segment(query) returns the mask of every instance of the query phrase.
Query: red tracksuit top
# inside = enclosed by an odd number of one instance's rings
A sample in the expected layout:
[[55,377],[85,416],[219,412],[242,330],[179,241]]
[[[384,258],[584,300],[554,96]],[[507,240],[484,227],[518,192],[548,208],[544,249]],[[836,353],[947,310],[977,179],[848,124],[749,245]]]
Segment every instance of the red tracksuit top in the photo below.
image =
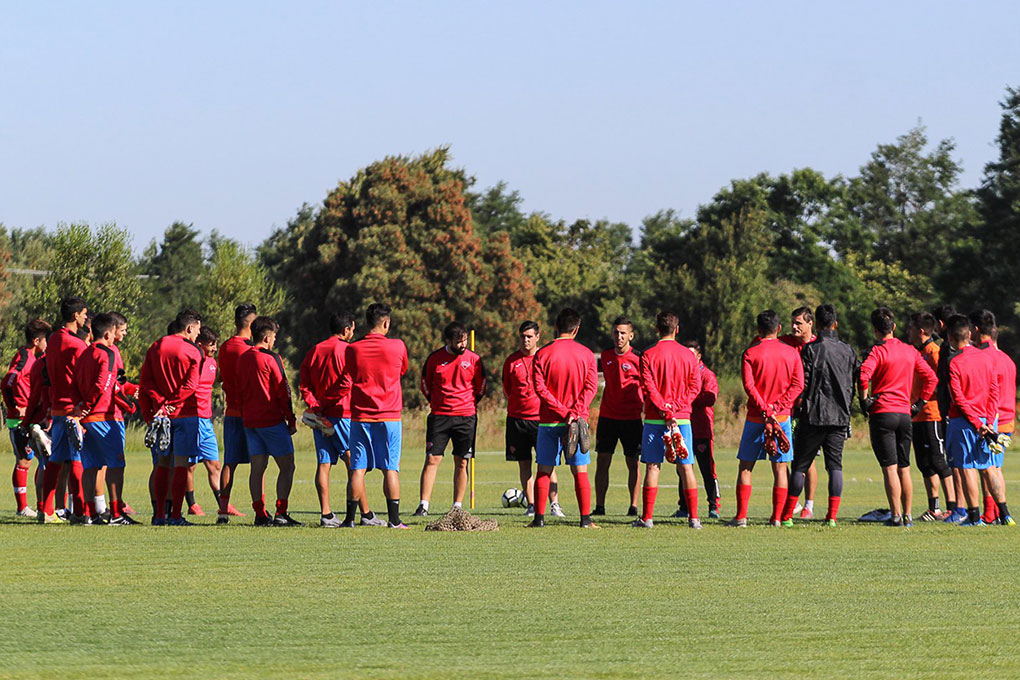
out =
[[599,411],[599,416],[618,420],[641,420],[644,401],[641,386],[640,357],[631,349],[622,355],[617,354],[615,347],[602,351],[599,361],[599,367],[604,376],[605,386]]
[[982,417],[990,426],[998,413],[1000,391],[997,379],[995,362],[992,353],[982,351],[971,345],[962,347],[960,352],[952,357],[949,362],[950,390],[951,402],[948,415],[950,419],[964,417],[975,429],[980,429]]
[[51,387],[49,381],[45,354],[37,358],[32,367],[30,374],[30,391],[25,414],[21,425],[43,424],[50,412],[50,403]]
[[285,422],[291,428],[297,423],[292,408],[290,387],[279,355],[268,349],[255,347],[252,351],[244,353],[237,366],[240,375],[241,407],[244,426],[248,428],[258,428],[271,427]]
[[344,373],[350,377],[351,418],[356,421],[375,422],[400,420],[402,408],[402,388],[399,379],[408,371],[408,359],[406,347],[401,340],[378,333],[369,333],[363,338],[348,345],[345,355]]
[[252,348],[251,340],[240,336],[233,336],[221,345],[218,352],[220,376],[222,386],[225,397],[225,416],[232,416],[237,417],[241,416],[241,402],[239,382],[240,378],[237,368],[240,357]]
[[804,388],[804,373],[799,351],[775,338],[757,338],[743,354],[742,365],[742,382],[748,398],[746,420],[753,422],[764,422],[767,415],[773,415],[779,418],[790,415],[793,404]]
[[9,364],[8,370],[0,385],[0,391],[9,418],[15,418],[18,409],[27,409],[31,388],[31,371],[37,360],[34,351],[31,347],[21,347],[17,351]]
[[534,355],[527,355],[519,350],[509,356],[504,362],[502,370],[502,386],[503,392],[507,399],[507,413],[509,417],[525,420],[539,420],[540,401],[534,389],[532,376]]
[[927,401],[931,398],[937,385],[937,378],[935,373],[916,348],[895,338],[890,338],[875,345],[869,352],[861,367],[859,379],[859,388],[863,391],[871,383],[871,394],[876,400],[870,411],[871,414],[889,413],[910,414],[912,390],[915,376],[919,376],[923,382],[920,392],[920,398]]
[[140,394],[144,393],[146,401],[145,407],[150,416],[166,406],[171,406],[175,409],[168,415],[172,419],[183,417],[185,403],[193,394],[198,385],[199,374],[203,353],[199,347],[181,335],[169,335],[158,340],[148,349],[142,368],[140,382]]
[[698,367],[698,362],[692,350],[671,339],[660,339],[656,344],[644,352],[641,358],[641,381],[645,406],[644,415],[646,421],[660,421],[670,419],[691,419],[693,401],[701,390],[702,374]]
[[116,381],[116,355],[111,347],[94,342],[79,357],[75,365],[75,379],[72,387],[75,403],[80,406],[83,416],[83,422],[111,421],[116,419],[115,415],[114,392]]
[[65,327],[58,330],[50,335],[46,354],[47,368],[51,384],[51,415],[70,415],[74,410],[76,404],[72,394],[72,385],[74,381],[74,367],[78,358],[87,347],[86,343]]
[[343,369],[346,357],[346,348],[350,344],[336,336],[332,336],[317,344],[307,353],[300,367],[299,380],[299,390],[309,411],[333,420],[337,420],[350,417],[350,399],[349,376],[345,376]]
[[552,424],[567,423],[571,418],[588,420],[590,406],[597,392],[598,384],[596,356],[586,347],[569,338],[558,338],[552,342],[539,349],[534,358],[532,377],[535,391],[540,400],[539,419],[541,423]]
[[716,375],[702,363],[698,365],[702,375],[701,390],[693,401],[691,418],[692,438],[701,439],[714,439],[714,407],[718,394],[718,381]]
[[217,376],[217,360],[213,357],[204,356],[201,364],[198,385],[194,395],[195,413],[199,418],[212,419],[212,395]]
[[432,414],[446,416],[470,416],[476,414],[476,404],[484,396],[486,384],[483,366],[479,355],[467,349],[460,355],[452,354],[445,346],[429,354],[422,370],[420,388],[423,394],[429,401]]

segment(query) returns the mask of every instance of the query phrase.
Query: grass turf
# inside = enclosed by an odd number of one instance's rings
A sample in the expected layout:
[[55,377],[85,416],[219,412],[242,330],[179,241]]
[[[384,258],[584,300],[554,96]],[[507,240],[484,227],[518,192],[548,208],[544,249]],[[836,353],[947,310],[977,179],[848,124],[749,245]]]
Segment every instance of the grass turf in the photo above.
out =
[[[622,460],[617,459],[603,531],[580,531],[568,470],[561,467],[564,507],[571,519],[539,531],[525,529],[521,511],[499,509],[499,495],[516,482],[516,468],[496,453],[481,453],[477,465],[478,514],[499,519],[498,533],[428,534],[409,516],[416,504],[421,449],[408,439],[402,475],[405,519],[413,530],[254,529],[249,517],[218,528],[212,515],[193,528],[39,526],[13,517],[9,500],[0,518],[4,568],[0,574],[0,614],[8,624],[7,644],[0,646],[0,677],[291,677],[312,678],[537,677],[932,677],[1020,677],[1016,632],[1020,627],[1020,591],[1016,577],[1020,532],[1003,526],[972,529],[918,523],[911,531],[854,523],[851,519],[885,502],[877,464],[865,450],[847,452],[842,524],[832,530],[808,521],[788,530],[765,527],[772,479],[766,465],[756,469],[751,528],[737,531],[709,521],[700,533],[665,518],[675,507],[675,474],[665,471],[654,531],[629,530]],[[301,521],[318,522],[307,433],[299,439],[298,477],[290,506]],[[128,499],[141,511],[146,505],[147,453],[128,453]],[[724,516],[733,511],[734,452],[717,452]],[[444,461],[432,500],[440,513],[450,500],[452,461]],[[378,473],[371,473],[369,495],[376,510],[384,508]],[[333,474],[335,506],[342,507],[343,471]],[[211,512],[212,498],[199,470],[198,497]],[[825,512],[825,471],[819,484],[819,516]],[[1006,468],[1009,493],[1017,499],[1020,486]],[[915,515],[924,509],[923,489],[917,480]],[[233,498],[243,499],[241,478]]]

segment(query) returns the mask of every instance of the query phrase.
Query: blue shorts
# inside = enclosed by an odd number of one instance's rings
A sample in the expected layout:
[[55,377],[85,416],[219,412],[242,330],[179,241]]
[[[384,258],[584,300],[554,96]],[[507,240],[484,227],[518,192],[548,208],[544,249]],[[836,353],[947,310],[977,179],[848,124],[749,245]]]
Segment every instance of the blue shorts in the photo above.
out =
[[391,471],[399,471],[399,467],[402,445],[402,421],[367,422],[351,421],[350,433],[351,470],[370,470],[377,469]]
[[[662,464],[665,459],[665,443],[663,437],[667,428],[664,423],[652,423],[646,422],[643,426],[642,434],[640,463]],[[695,459],[692,432],[690,422],[686,421],[678,421],[679,429],[686,445],[688,457],[684,459],[677,457],[676,464],[694,465]]]
[[219,461],[218,443],[211,419],[203,418],[198,418],[198,432],[199,436],[198,451],[198,455],[189,458],[189,464],[193,465],[201,462],[210,461]]
[[538,465],[553,466],[560,464],[562,457],[567,465],[574,466],[589,465],[591,458],[590,451],[582,453],[579,449],[573,456],[562,456],[562,439],[569,426],[565,424],[539,424],[535,450],[535,457]]
[[98,469],[102,467],[119,468],[125,467],[124,449],[125,445],[125,426],[123,421],[98,421],[83,424],[84,432],[81,454],[81,460],[84,468],[91,469]]
[[[965,417],[949,418],[946,437],[948,454],[953,461],[953,467],[965,469],[986,469],[993,466],[993,457],[985,441]],[[983,424],[984,419],[980,419]]]
[[744,427],[738,450],[737,459],[742,461],[751,462],[767,459],[771,462],[788,463],[793,461],[792,431],[791,418],[779,423],[791,443],[790,450],[785,453],[778,451],[779,457],[775,459],[769,458],[765,451],[764,444],[764,439],[765,424],[746,421]]
[[282,422],[272,426],[260,428],[244,428],[248,452],[250,456],[266,455],[276,457],[292,455],[294,451],[292,437],[286,423]]
[[231,465],[251,463],[242,418],[238,416],[225,416],[223,420],[224,455],[224,464]]
[[51,450],[50,461],[55,463],[72,462],[76,462],[81,460],[80,452],[73,447],[68,429],[69,425],[67,416],[54,416],[52,420],[51,435]]
[[329,436],[318,429],[313,429],[313,437],[317,455],[318,464],[329,464],[336,465],[340,459],[349,448],[351,423],[350,419],[343,418],[333,421],[335,434]]

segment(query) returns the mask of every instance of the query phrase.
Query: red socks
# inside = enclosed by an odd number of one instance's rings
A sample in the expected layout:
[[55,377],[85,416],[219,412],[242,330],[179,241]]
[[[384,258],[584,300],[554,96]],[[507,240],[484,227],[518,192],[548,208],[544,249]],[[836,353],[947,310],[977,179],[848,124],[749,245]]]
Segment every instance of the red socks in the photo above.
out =
[[840,496],[830,496],[828,500],[828,510],[825,520],[836,520],[841,499]]
[[547,501],[551,482],[550,474],[538,471],[535,481],[535,496],[534,500],[535,512],[538,515],[544,515],[546,510]]
[[61,470],[62,464],[58,463],[51,463],[46,466],[45,470],[43,492],[43,503],[44,513],[51,516],[55,511],[55,494]]
[[749,502],[751,495],[752,485],[748,484],[740,484],[738,483],[736,487],[736,500],[737,504],[736,519],[747,519]]
[[12,475],[12,483],[17,506],[17,511],[20,512],[27,507],[27,491],[28,469],[15,465]]
[[779,521],[786,503],[788,496],[788,488],[773,487],[773,509],[770,521]]
[[658,487],[643,486],[642,502],[643,508],[642,515],[642,519],[646,521],[651,520],[653,516],[654,507],[657,494]]
[[581,517],[591,515],[591,487],[588,474],[587,472],[579,472],[575,477],[575,493],[577,497]]
[[157,466],[155,469],[153,486],[155,507],[154,510],[154,517],[158,519],[164,519],[166,502],[169,489],[170,479],[170,469],[162,466]]
[[685,488],[684,491],[690,519],[698,520],[698,490],[696,485],[695,487],[689,489]]
[[187,491],[188,467],[174,467],[172,480],[171,507],[171,519],[181,519],[183,502]]
[[796,505],[798,501],[798,496],[792,496],[788,494],[782,513],[781,520],[784,521],[791,519]]
[[286,513],[288,508],[288,499],[278,499],[276,502],[276,513],[277,515]]

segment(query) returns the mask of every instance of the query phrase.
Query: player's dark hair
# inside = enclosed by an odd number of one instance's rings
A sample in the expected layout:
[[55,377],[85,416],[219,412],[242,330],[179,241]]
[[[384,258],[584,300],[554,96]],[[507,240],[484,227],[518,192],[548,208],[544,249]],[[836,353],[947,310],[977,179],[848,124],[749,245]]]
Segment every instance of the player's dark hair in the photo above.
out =
[[366,309],[366,322],[369,330],[374,329],[381,325],[382,321],[391,316],[391,311],[390,307],[383,303],[373,303]]
[[807,322],[814,324],[815,317],[811,309],[805,306],[801,306],[793,310],[791,314],[791,319],[795,319],[799,317],[803,316]]
[[443,337],[445,342],[449,343],[453,343],[468,335],[468,332],[465,326],[459,322],[455,321],[446,326],[443,331]]
[[835,307],[830,304],[822,304],[817,307],[814,313],[814,317],[820,330],[831,330],[835,325],[837,321],[837,312]]
[[701,355],[702,351],[699,341],[695,339],[689,339],[682,342],[682,345],[696,351]]
[[758,314],[756,318],[756,328],[758,333],[762,338],[776,332],[780,325],[779,315],[776,311],[769,309]]
[[620,315],[613,320],[611,328],[614,328],[618,326],[625,325],[630,327],[633,332],[634,326],[631,320],[625,315]]
[[252,341],[256,344],[263,341],[268,334],[279,331],[279,326],[275,320],[270,317],[264,316],[259,316],[251,323]]
[[522,334],[529,330],[535,331],[536,335],[540,333],[540,329],[539,324],[531,320],[527,320],[520,324],[518,331],[519,334]]
[[116,324],[115,320],[108,313],[99,313],[92,320],[91,327],[94,338],[100,338],[115,328]]
[[892,311],[886,307],[879,307],[872,312],[871,317],[871,324],[876,331],[885,335],[893,332],[895,324],[895,319]]
[[564,308],[558,314],[555,321],[555,327],[558,334],[565,334],[572,333],[580,327],[581,319],[580,314],[572,308]]
[[967,339],[968,335],[971,331],[971,323],[967,316],[961,314],[957,314],[948,318],[946,322],[946,329],[950,340],[957,342],[962,342]]
[[192,309],[186,309],[177,314],[176,320],[180,328],[177,332],[183,332],[189,325],[201,323],[202,319],[201,315],[196,311]]
[[185,328],[180,323],[176,317],[168,323],[166,331],[167,335],[174,335],[181,332]]
[[75,316],[87,307],[86,301],[82,297],[72,296],[63,299],[60,304],[60,318],[63,323],[67,323],[73,321]]
[[249,302],[243,302],[235,307],[234,316],[235,326],[237,330],[243,329],[246,325],[250,325],[251,317],[257,316],[257,310],[255,305]]
[[51,325],[43,319],[34,319],[26,324],[24,331],[25,337],[27,344],[31,345],[36,338],[44,337],[48,337],[52,329]]
[[936,318],[929,312],[919,312],[911,315],[910,319],[910,323],[914,325],[918,330],[923,331],[929,335],[934,335],[936,324]]
[[672,334],[678,329],[679,323],[679,319],[677,315],[670,311],[663,311],[657,314],[655,323],[656,331],[660,336],[664,336]]
[[352,312],[345,311],[331,314],[329,321],[329,327],[331,335],[341,335],[346,329],[355,326],[355,317]]
[[219,333],[211,327],[203,325],[196,339],[196,343],[204,345],[218,344],[219,340]]
[[115,311],[106,312],[114,321],[115,326],[127,325],[128,321],[127,318],[122,313]]
[[997,326],[995,314],[987,309],[973,311],[969,316],[970,323],[977,329],[979,334],[983,335],[990,336]]

